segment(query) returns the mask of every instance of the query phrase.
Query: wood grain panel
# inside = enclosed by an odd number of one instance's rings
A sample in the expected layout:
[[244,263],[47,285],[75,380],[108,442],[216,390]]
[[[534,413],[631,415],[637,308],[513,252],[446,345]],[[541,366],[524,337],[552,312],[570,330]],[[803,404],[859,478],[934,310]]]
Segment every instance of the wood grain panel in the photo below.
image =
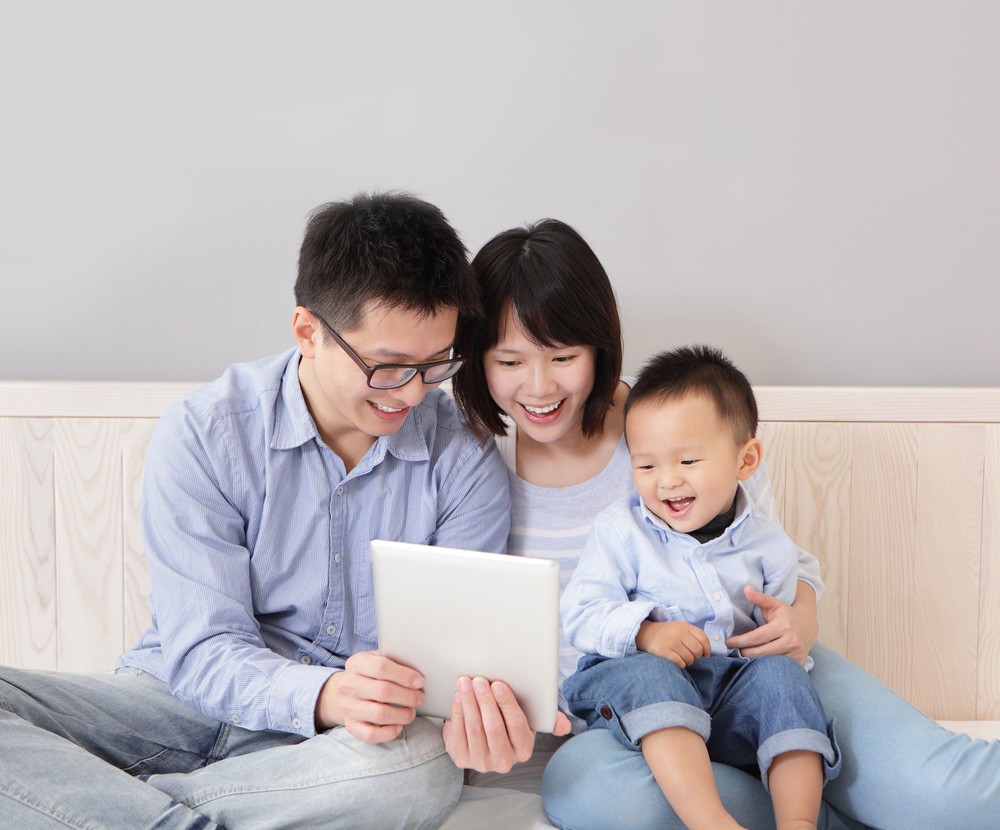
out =
[[976,677],[967,669],[976,664],[979,627],[979,581],[982,535],[983,471],[985,448],[985,427],[977,424],[924,424],[919,427],[919,469],[917,483],[916,536],[913,607],[913,657],[910,701],[934,718],[957,720],[974,719],[976,710]]
[[57,577],[58,663],[61,670],[87,671],[110,669],[122,648],[123,602],[121,460],[120,421],[113,419],[61,419],[56,421],[55,446]]
[[785,508],[785,452],[786,424],[774,422],[762,422],[758,425],[757,436],[761,441],[763,446],[763,456],[774,493],[775,507],[779,521],[783,520]]
[[981,548],[978,647],[977,702],[976,718],[981,719],[1000,719],[1000,425],[992,424],[986,428],[983,501],[983,531]]
[[0,572],[0,664],[29,668],[55,669],[57,664],[56,637],[56,590],[52,421],[45,419],[0,419]]
[[788,442],[786,516],[785,529],[798,545],[816,556],[821,561],[825,590],[819,604],[820,637],[823,643],[845,656],[848,650],[848,609],[850,597],[850,573],[849,544],[851,520],[851,435],[844,425],[799,423],[787,425]]
[[848,657],[903,696],[910,695],[913,602],[917,460],[917,431],[914,425],[854,424],[845,427],[851,436],[852,462],[849,545],[850,553],[848,623],[847,629]]
[[143,465],[156,423],[155,419],[136,419],[122,424],[122,478],[124,559],[123,564],[123,641],[126,648],[136,643],[140,634],[147,628],[150,622],[148,599],[150,584],[147,564],[142,544],[139,516]]

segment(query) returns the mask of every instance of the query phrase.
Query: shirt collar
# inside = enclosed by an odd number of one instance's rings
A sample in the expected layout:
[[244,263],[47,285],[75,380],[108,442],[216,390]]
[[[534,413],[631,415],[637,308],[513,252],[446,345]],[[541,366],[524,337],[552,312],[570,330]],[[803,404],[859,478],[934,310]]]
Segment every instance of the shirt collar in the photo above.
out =
[[282,375],[279,393],[274,405],[274,428],[270,447],[275,450],[286,450],[301,446],[319,435],[307,407],[298,377],[298,371],[301,355],[298,349],[294,349],[290,354]]
[[[301,389],[298,372],[301,355],[297,348],[290,355],[282,376],[280,392],[275,403],[274,426],[271,448],[275,450],[295,449],[320,435],[310,414]],[[418,407],[413,408],[398,431],[390,435],[379,437],[366,455],[376,465],[387,452],[404,461],[424,461],[430,459],[430,452],[422,427],[428,417],[426,408],[435,404],[436,396],[432,389]]]
[[[752,503],[742,481],[738,484],[736,496],[736,512],[734,520],[729,527],[718,539],[731,538],[737,533],[739,528],[752,511]],[[696,539],[689,534],[676,531],[660,518],[650,511],[640,497],[636,494],[641,514],[647,523],[666,537],[681,537],[689,539],[694,543],[698,544]]]

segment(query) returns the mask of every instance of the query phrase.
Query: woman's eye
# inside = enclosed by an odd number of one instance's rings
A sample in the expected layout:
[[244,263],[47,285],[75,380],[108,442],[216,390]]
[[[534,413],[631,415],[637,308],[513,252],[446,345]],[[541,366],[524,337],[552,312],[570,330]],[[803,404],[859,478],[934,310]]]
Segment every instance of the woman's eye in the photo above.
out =
[[696,463],[698,459],[688,459],[686,460],[681,461],[682,466],[683,465],[689,466]]
[[574,359],[575,355],[561,355],[554,358],[554,361],[558,363],[568,363]]
[[517,365],[517,361],[509,360],[498,360],[497,362],[500,366],[505,367],[513,367]]

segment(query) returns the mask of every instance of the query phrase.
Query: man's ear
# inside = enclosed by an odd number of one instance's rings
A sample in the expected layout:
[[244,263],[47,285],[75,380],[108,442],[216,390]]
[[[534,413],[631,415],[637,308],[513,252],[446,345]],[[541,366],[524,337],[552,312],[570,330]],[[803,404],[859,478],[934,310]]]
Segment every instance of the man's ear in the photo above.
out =
[[308,310],[301,306],[297,306],[293,312],[292,331],[296,342],[304,358],[311,359],[315,357],[316,349],[321,341],[322,337],[318,322]]
[[741,481],[748,479],[759,467],[763,459],[763,450],[761,441],[755,437],[746,441],[739,451],[739,458],[740,466],[738,472],[738,479]]

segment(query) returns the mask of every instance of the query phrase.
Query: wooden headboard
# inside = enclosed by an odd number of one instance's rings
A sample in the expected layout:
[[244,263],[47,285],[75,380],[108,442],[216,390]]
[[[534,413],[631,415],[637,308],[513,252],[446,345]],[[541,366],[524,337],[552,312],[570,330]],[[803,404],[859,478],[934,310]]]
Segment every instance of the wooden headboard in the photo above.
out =
[[[782,519],[791,537],[822,560],[827,590],[820,604],[823,642],[855,661],[933,717],[952,720],[1000,719],[1000,389],[902,389],[757,387],[762,437]],[[147,624],[148,580],[137,523],[142,463],[158,414],[195,384],[0,382],[0,663],[26,667],[89,670],[106,670]]]

